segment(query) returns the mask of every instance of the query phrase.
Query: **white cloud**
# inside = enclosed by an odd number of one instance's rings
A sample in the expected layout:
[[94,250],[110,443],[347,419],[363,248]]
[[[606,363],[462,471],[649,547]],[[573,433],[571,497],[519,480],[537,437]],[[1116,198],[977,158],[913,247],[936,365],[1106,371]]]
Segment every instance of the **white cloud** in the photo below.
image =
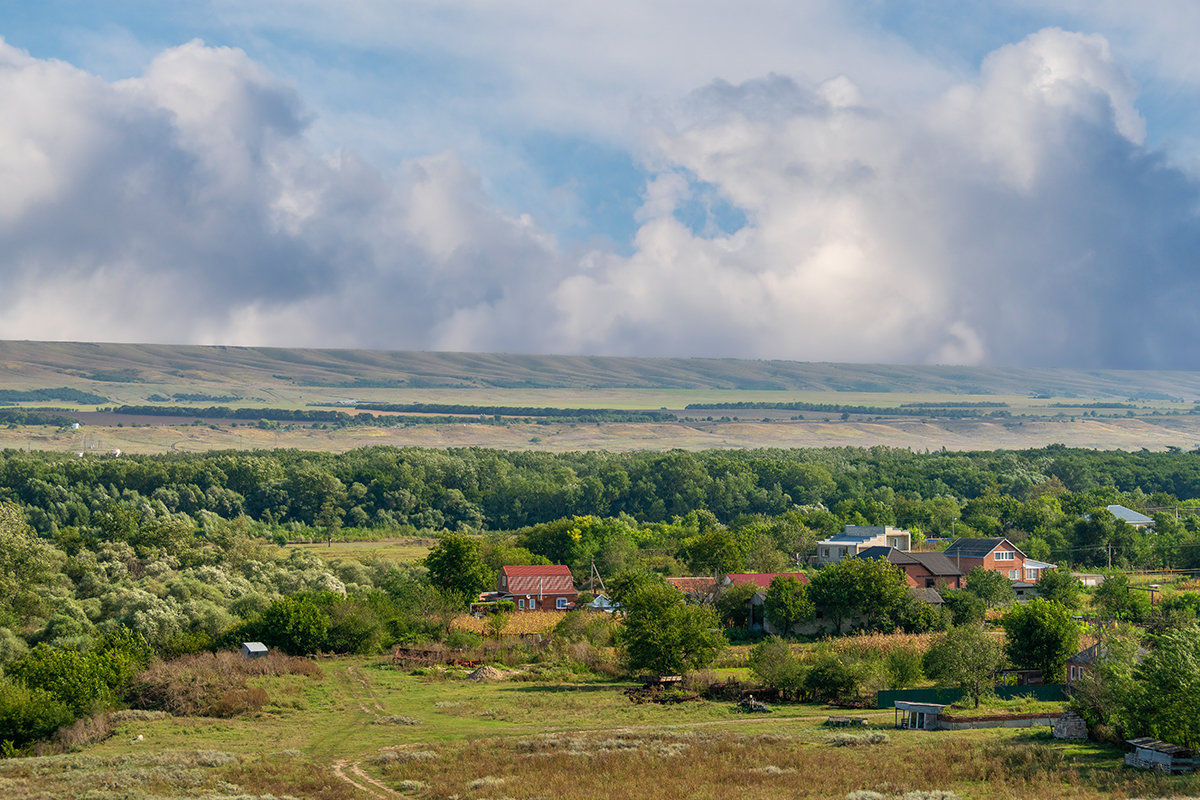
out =
[[[1144,147],[1134,87],[1101,37],[1048,29],[994,52],[975,75],[913,95],[881,95],[878,74],[841,71],[799,78],[764,69],[748,81],[716,80],[680,96],[671,112],[641,114],[637,145],[649,169],[632,255],[564,252],[533,218],[498,212],[479,174],[451,149],[381,168],[348,151],[322,152],[311,142],[311,114],[293,87],[238,50],[191,43],[162,52],[141,77],[110,83],[60,62],[38,60],[0,43],[0,311],[0,336],[656,355],[704,355],[862,361],[1027,363],[1099,366],[1197,366],[1176,342],[1195,337],[1197,280],[1191,268],[1198,237],[1195,184]],[[680,209],[715,195],[741,211],[746,223],[736,232],[696,234],[675,218]]]

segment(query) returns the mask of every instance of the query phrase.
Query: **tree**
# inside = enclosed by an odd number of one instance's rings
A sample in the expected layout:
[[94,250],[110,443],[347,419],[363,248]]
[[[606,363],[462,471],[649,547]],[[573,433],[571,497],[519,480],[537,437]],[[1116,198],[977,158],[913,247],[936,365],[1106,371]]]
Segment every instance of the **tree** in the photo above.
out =
[[444,536],[425,558],[424,563],[429,572],[429,579],[432,585],[442,590],[464,605],[473,600],[485,589],[494,583],[495,577],[483,557],[480,543],[466,534],[450,533]]
[[769,585],[764,604],[766,619],[785,636],[789,635],[796,624],[811,619],[815,612],[815,606],[809,597],[806,585],[793,576],[777,576]]
[[985,601],[975,593],[968,590],[956,590],[943,593],[944,607],[950,612],[953,626],[983,623],[987,609]]
[[489,615],[484,625],[485,630],[489,637],[498,641],[502,638],[503,632],[511,618],[511,614],[504,611],[498,610]]
[[1004,653],[1001,644],[986,633],[977,625],[964,625],[956,627],[937,637],[927,650],[923,660],[924,672],[941,686],[959,687],[969,694],[978,709],[983,693],[994,685],[995,675],[1004,665]]
[[1037,585],[1037,591],[1039,596],[1044,599],[1059,603],[1069,609],[1075,609],[1079,603],[1081,584],[1079,580],[1073,577],[1068,569],[1056,569],[1052,570],[1044,570]]
[[1102,616],[1115,621],[1134,622],[1141,622],[1149,612],[1151,607],[1148,593],[1131,588],[1128,577],[1124,575],[1109,575],[1095,591],[1093,597],[1093,604]]
[[1001,621],[1006,633],[1006,652],[1011,662],[1018,668],[1042,670],[1045,683],[1062,683],[1065,679],[1066,660],[1078,651],[1079,626],[1071,617],[1069,610],[1057,603],[1038,598],[1024,605],[1015,605],[1007,611]]
[[1010,604],[1015,598],[1015,593],[1010,580],[1000,573],[980,567],[975,567],[968,573],[966,588],[983,599],[989,607],[993,607]]
[[329,617],[310,599],[283,598],[273,602],[257,621],[261,642],[278,647],[290,655],[308,655],[325,646],[329,628]]
[[1138,734],[1147,735],[1187,747],[1200,747],[1200,625],[1194,625],[1189,628],[1170,630],[1155,638],[1152,647],[1133,674],[1140,685],[1140,695],[1136,703]]
[[840,633],[845,620],[861,616],[869,628],[885,617],[906,597],[907,591],[903,573],[883,559],[867,559],[851,558],[823,567],[813,577],[809,586],[809,595],[817,610],[834,621],[834,633]]
[[726,626],[732,628],[740,628],[748,626],[752,598],[757,594],[758,588],[754,583],[732,584],[723,588],[717,598],[715,605],[720,621]]
[[711,608],[688,605],[678,590],[661,581],[645,583],[629,592],[623,600],[625,619],[620,635],[620,644],[625,662],[631,670],[643,670],[657,674],[676,674],[709,666],[724,645],[724,638],[718,629],[716,612]]

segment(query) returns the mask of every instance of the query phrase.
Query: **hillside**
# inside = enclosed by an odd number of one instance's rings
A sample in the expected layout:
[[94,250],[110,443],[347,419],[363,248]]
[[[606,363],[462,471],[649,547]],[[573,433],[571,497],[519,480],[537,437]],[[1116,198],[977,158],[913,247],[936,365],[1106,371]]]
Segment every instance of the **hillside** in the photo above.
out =
[[685,359],[306,349],[251,347],[0,341],[0,388],[36,388],[66,385],[108,396],[126,394],[119,387],[182,386],[214,394],[252,388],[267,396],[302,387],[349,389],[562,389],[585,390],[631,388],[649,389],[835,392],[1080,397],[1200,400],[1200,372],[1092,370],[941,366],[906,366],[713,359]]

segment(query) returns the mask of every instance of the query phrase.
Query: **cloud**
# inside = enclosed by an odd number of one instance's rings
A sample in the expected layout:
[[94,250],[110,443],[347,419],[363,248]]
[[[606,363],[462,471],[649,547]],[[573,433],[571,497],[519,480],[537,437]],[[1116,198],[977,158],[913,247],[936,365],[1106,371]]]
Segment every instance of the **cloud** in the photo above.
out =
[[[563,248],[533,217],[499,211],[481,175],[452,149],[381,167],[349,151],[323,152],[313,142],[314,115],[296,89],[239,50],[192,42],[160,53],[140,77],[110,83],[62,62],[37,59],[0,42],[0,337],[886,361],[1141,367],[1200,367],[1185,345],[1196,333],[1197,185],[1146,146],[1134,87],[1102,37],[1047,29],[993,52],[975,74],[916,94],[883,94],[852,72],[807,78],[764,70],[748,80],[716,80],[634,115],[633,144],[648,173],[631,254]],[[736,208],[736,231],[712,222],[699,233],[679,218],[696,203]]]
[[[821,360],[984,363],[1140,367],[1197,365],[1177,337],[1195,329],[1195,312],[1166,298],[1194,294],[1198,286],[1188,254],[1197,245],[1196,186],[1141,145],[1145,127],[1134,105],[1135,90],[1101,37],[1047,29],[989,55],[976,78],[917,106],[866,104],[846,77],[808,88],[780,75],[733,85],[719,81],[691,95],[676,127],[654,130],[655,162],[662,166],[643,211],[654,211],[639,232],[631,259],[608,259],[601,271],[570,277],[555,295],[564,317],[563,338],[579,349],[776,357]],[[748,225],[730,236],[698,237],[677,223],[663,198],[679,198],[681,177],[714,186],[747,216]],[[672,192],[657,190],[671,174]]]

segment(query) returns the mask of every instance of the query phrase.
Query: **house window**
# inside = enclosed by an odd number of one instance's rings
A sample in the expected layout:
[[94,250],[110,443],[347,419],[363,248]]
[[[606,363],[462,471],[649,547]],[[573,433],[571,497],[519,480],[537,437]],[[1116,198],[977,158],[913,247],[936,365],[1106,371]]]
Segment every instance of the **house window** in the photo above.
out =
[[1025,580],[1032,582],[1036,582],[1038,579],[1038,570],[1034,569],[1030,569],[1026,568],[1025,571]]
[[1073,681],[1077,679],[1077,668],[1072,665],[1069,669],[1069,678]]
[[828,558],[830,554],[830,549],[827,547],[822,549],[822,555],[824,558]]
[[993,558],[997,561],[1010,561],[1015,559],[1015,551],[996,551]]
[[1019,570],[1009,570],[1008,577],[1012,580],[1017,580],[1019,576]]
[[566,609],[567,605],[567,601],[565,597],[560,597],[556,599],[556,608],[560,610]]
[[518,608],[523,610],[525,607],[525,600],[523,599],[518,599]]

